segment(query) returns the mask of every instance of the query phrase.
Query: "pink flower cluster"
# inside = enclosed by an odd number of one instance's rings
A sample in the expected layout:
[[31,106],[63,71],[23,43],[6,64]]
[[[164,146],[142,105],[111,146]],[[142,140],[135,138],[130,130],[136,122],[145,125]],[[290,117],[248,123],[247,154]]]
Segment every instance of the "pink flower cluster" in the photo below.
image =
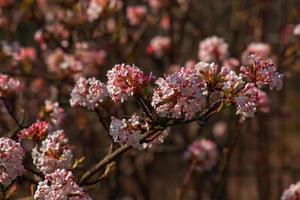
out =
[[92,200],[87,194],[84,190],[84,189],[78,186],[72,173],[72,172],[68,171],[64,169],[58,169],[52,173],[45,176],[45,180],[38,183],[38,185],[34,195],[34,199],[37,200]]
[[5,97],[5,96],[10,94],[14,92],[20,91],[21,89],[21,85],[20,81],[9,76],[4,74],[0,74],[0,98]]
[[237,111],[236,114],[240,114],[242,117],[242,119],[249,118],[253,118],[256,111],[257,111],[258,93],[256,88],[254,84],[252,83],[247,83],[245,87],[234,99],[235,103],[237,107]]
[[156,112],[162,117],[167,117],[179,119],[189,119],[193,118],[196,114],[203,110],[206,104],[205,96],[207,93],[207,89],[206,84],[200,76],[198,76],[196,70],[192,68],[182,67],[181,69],[171,74],[165,76],[165,78],[160,78],[155,82],[158,87],[154,89],[152,101],[151,105],[155,108]]
[[87,108],[88,109],[93,110],[99,106],[106,98],[108,96],[108,92],[106,86],[100,81],[93,77],[87,79],[83,77],[81,77],[77,80],[76,84],[71,93],[71,97],[70,102],[71,106],[77,106],[79,105]]
[[114,117],[111,118],[110,130],[109,133],[113,138],[114,142],[116,142],[122,144],[126,144],[138,149],[142,149],[146,147],[142,144],[140,142],[143,136],[143,132],[149,129],[149,124],[137,115],[134,114],[130,119],[118,119]]
[[164,56],[170,49],[171,45],[171,39],[169,37],[163,36],[155,36],[150,42],[149,46],[147,48],[147,52],[149,55],[153,55],[158,58],[160,58]]
[[129,96],[133,96],[141,92],[142,88],[144,87],[151,82],[153,78],[152,75],[145,75],[144,72],[134,65],[130,66],[131,65],[119,64],[115,65],[112,69],[107,72],[107,76],[108,80],[107,85],[108,92],[113,101],[118,102],[124,102]]
[[246,49],[242,54],[242,62],[245,64],[251,64],[251,56],[254,55],[257,57],[258,57],[265,60],[266,59],[270,58],[271,54],[271,49],[270,45],[266,43],[259,42],[257,43],[252,43],[248,45]]
[[224,40],[223,38],[220,38],[216,36],[211,36],[201,41],[199,45],[198,57],[200,61],[206,62],[219,61],[223,61],[226,57],[228,53],[228,45]]
[[71,148],[68,144],[68,139],[67,139],[63,130],[59,130],[48,134],[47,138],[44,140],[40,146],[38,145],[32,150],[32,154],[33,162],[39,170],[45,174],[48,174],[53,172],[57,169],[59,168],[64,169],[68,169],[70,168],[72,164],[73,156],[71,149]]
[[298,24],[294,27],[293,32],[293,34],[296,36],[300,36],[300,24]]
[[188,148],[184,155],[185,158],[189,160],[195,165],[195,169],[202,171],[208,171],[210,170],[216,165],[218,156],[217,148],[215,143],[209,140],[205,139],[201,139],[192,143]]
[[141,23],[144,19],[147,13],[147,8],[144,6],[129,6],[131,7],[127,7],[126,12],[127,18],[131,26],[132,25],[137,25],[141,24]]
[[24,171],[24,167],[23,166],[22,161],[25,155],[25,153],[20,144],[8,138],[2,137],[0,139],[0,185],[7,187],[16,177],[21,175]]
[[27,128],[21,130],[18,134],[19,141],[26,140],[32,140],[36,142],[40,141],[46,137],[49,126],[49,125],[47,122],[43,121],[39,121],[34,123]]
[[267,61],[254,57],[252,57],[253,59],[253,65],[243,66],[240,69],[243,75],[248,81],[253,83],[260,88],[264,86],[269,86],[270,90],[275,88],[279,91],[282,87],[283,83],[282,81],[283,75],[278,73],[276,67],[273,62],[269,60]]
[[299,200],[300,198],[300,182],[295,183],[297,184],[291,184],[283,193],[281,197],[281,200]]

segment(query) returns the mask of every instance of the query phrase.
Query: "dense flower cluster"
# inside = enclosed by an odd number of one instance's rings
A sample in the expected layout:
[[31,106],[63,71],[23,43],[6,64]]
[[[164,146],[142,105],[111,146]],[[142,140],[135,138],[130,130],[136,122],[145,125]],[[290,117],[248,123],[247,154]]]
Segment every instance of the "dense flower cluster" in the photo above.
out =
[[281,200],[299,200],[300,196],[300,182],[295,183],[297,184],[291,184],[283,193],[281,197]]
[[58,102],[54,102],[46,99],[44,107],[42,109],[39,114],[39,118],[45,120],[46,120],[54,127],[59,127],[62,123],[64,119],[65,115],[65,113],[64,109],[60,107]]
[[236,114],[240,114],[242,117],[242,119],[249,118],[253,118],[255,113],[257,110],[258,95],[257,88],[252,83],[248,83],[245,87],[234,99],[235,103],[237,107],[237,111]]
[[127,7],[126,13],[127,15],[127,19],[128,19],[130,24],[133,25],[138,25],[142,22],[145,17],[147,13],[147,8],[144,6],[129,6],[131,7]]
[[255,57],[251,57],[253,58],[253,65],[243,66],[240,69],[244,77],[250,82],[255,83],[256,86],[260,88],[264,86],[269,86],[270,90],[275,88],[279,91],[282,87],[283,83],[282,81],[283,75],[278,73],[276,67],[273,62],[269,60],[265,61]]
[[25,155],[24,151],[19,143],[15,142],[9,138],[1,137],[0,140],[0,185],[4,186],[5,187],[9,185],[16,177],[21,175],[23,173],[24,169],[22,163],[22,161]]
[[51,173],[55,171],[55,170],[59,168],[63,169],[67,169],[71,167],[72,163],[73,155],[71,149],[71,148],[68,144],[68,140],[65,135],[63,130],[59,130],[48,134],[48,135],[46,139],[45,139],[39,147],[38,145],[32,150],[32,154],[33,162],[39,170],[45,174]]
[[71,172],[64,169],[58,169],[52,173],[45,176],[45,180],[38,183],[38,186],[35,192],[34,197],[35,200],[87,200],[91,200],[91,199],[82,188],[78,186],[78,185],[75,181],[75,179]]
[[195,164],[195,169],[203,171],[207,171],[211,169],[216,165],[218,156],[216,144],[213,142],[209,140],[205,139],[201,139],[192,143],[188,148],[184,155],[185,158],[191,160],[191,162]]
[[196,71],[193,69],[184,67],[179,70],[171,74],[165,76],[165,78],[160,78],[155,82],[158,87],[155,88],[153,93],[152,104],[158,114],[162,117],[167,117],[180,119],[184,118],[186,119],[190,119],[193,117],[205,107],[205,96],[207,92],[206,84],[201,77],[197,75]]
[[40,140],[44,139],[47,133],[48,127],[49,129],[49,125],[47,122],[43,121],[39,121],[29,126],[29,127],[22,130],[18,133],[18,137],[20,141],[23,140],[32,140],[36,142],[40,141]]
[[130,66],[131,65],[120,64],[116,65],[112,68],[112,69],[107,72],[107,76],[108,80],[107,85],[108,92],[113,101],[118,102],[122,102],[126,100],[130,96],[132,96],[139,93],[143,87],[147,85],[153,78],[151,74],[150,76],[144,74],[144,72],[134,65]]
[[143,144],[140,143],[140,141],[143,137],[143,132],[149,129],[149,127],[148,123],[144,121],[144,120],[137,115],[134,114],[130,119],[118,119],[114,117],[111,118],[110,131],[109,135],[110,134],[113,138],[114,142],[116,142],[122,144],[127,144],[133,147],[138,149],[142,149],[144,148]]
[[150,42],[149,46],[147,48],[147,52],[148,54],[153,55],[158,58],[160,58],[164,56],[169,50],[171,46],[171,39],[169,37],[161,36],[155,36]]
[[96,108],[105,100],[108,95],[108,92],[106,86],[100,81],[93,77],[87,79],[83,77],[81,77],[77,80],[76,84],[71,93],[71,97],[70,102],[71,106],[77,106],[79,105],[87,108],[92,110]]
[[220,38],[216,36],[211,36],[213,37],[209,37],[200,42],[199,46],[198,57],[200,61],[208,62],[217,61],[223,61],[226,57],[228,53],[228,45],[224,40],[223,38]]
[[294,28],[293,33],[295,36],[300,36],[300,24],[297,24]]
[[3,97],[12,93],[20,90],[21,89],[21,85],[20,81],[9,76],[4,74],[0,74],[0,97]]

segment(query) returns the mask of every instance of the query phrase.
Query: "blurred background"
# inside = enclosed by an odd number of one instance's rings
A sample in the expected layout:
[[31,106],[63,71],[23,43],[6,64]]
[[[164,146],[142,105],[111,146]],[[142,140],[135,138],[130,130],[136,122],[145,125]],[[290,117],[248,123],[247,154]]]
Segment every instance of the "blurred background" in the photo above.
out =
[[[104,156],[110,149],[110,138],[101,126],[95,113],[79,108],[71,108],[69,103],[70,93],[78,76],[90,77],[94,76],[105,82],[107,70],[120,63],[135,64],[144,71],[158,77],[176,68],[198,60],[199,42],[213,35],[223,38],[229,48],[229,58],[240,60],[251,43],[263,42],[270,47],[270,56],[284,75],[284,88],[280,91],[273,91],[269,93],[271,105],[270,111],[266,113],[257,113],[256,117],[238,125],[234,109],[228,109],[209,120],[204,128],[195,123],[174,127],[164,143],[146,151],[131,150],[117,159],[108,176],[99,183],[85,188],[93,199],[152,200],[175,199],[177,189],[182,187],[183,179],[189,168],[189,162],[184,159],[184,152],[193,141],[204,137],[213,140],[218,146],[219,158],[218,165],[209,172],[194,172],[186,186],[183,199],[213,199],[220,170],[226,161],[224,157],[228,151],[228,147],[234,140],[235,135],[239,130],[240,136],[229,163],[218,199],[239,200],[256,200],[279,199],[284,189],[300,180],[300,134],[300,92],[300,37],[293,33],[295,26],[300,23],[300,0],[235,0],[229,1],[205,0],[88,0],[0,0],[0,41],[1,45],[0,60],[0,72],[20,78],[23,84],[23,92],[11,97],[9,103],[18,118],[25,124],[48,117],[45,111],[45,100],[56,101],[65,112],[61,126],[69,138],[77,159],[84,158],[73,172],[77,178]],[[105,106],[110,115],[122,117],[131,115],[138,107],[134,101],[129,101],[119,106],[109,102]],[[14,123],[1,105],[0,110],[0,130],[1,136],[14,129]],[[31,194],[33,186],[22,180],[19,184],[22,190],[12,194],[11,199],[21,199]],[[129,13],[128,8],[141,5],[145,10]],[[165,45],[163,38],[152,41],[157,36],[168,38]]]

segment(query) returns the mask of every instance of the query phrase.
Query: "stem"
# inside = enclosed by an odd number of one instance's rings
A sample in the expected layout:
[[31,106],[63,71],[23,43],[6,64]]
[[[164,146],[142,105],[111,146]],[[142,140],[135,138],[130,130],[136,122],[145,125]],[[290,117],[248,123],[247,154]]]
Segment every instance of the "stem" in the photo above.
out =
[[106,132],[109,134],[109,127],[107,126],[103,117],[101,114],[101,112],[100,108],[96,108],[95,111],[98,117],[98,118]]
[[226,175],[227,170],[229,166],[230,160],[232,156],[234,150],[237,144],[239,138],[241,134],[241,132],[240,128],[241,128],[240,124],[238,124],[232,144],[229,147],[228,151],[226,152],[225,153],[226,158],[225,159],[225,163],[221,171],[219,180],[216,185],[216,190],[213,196],[214,196],[214,199],[219,199],[220,194],[222,190]]
[[184,192],[191,178],[194,171],[195,166],[196,162],[194,160],[189,167],[184,177],[183,182],[181,187],[177,189],[176,194],[176,200],[181,200],[184,196]]
[[6,99],[5,98],[1,98],[1,99],[3,102],[6,109],[13,120],[18,127],[20,129],[22,129],[23,128],[21,124],[19,122],[14,113],[9,106]]
[[[126,144],[120,147],[110,154],[109,154],[106,156],[101,160],[92,168],[85,173],[82,177],[80,181],[80,185],[86,185],[88,179],[92,177],[93,175],[99,171],[108,164],[125,152],[131,148],[131,146]],[[142,140],[145,139],[156,132],[160,130],[159,129],[157,130],[151,130],[145,133],[143,138],[142,139]]]

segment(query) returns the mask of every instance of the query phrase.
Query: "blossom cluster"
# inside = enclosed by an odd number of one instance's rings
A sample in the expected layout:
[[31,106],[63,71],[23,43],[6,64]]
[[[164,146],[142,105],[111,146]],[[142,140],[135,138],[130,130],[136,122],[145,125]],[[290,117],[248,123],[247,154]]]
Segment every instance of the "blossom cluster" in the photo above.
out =
[[180,119],[190,119],[198,113],[203,110],[206,104],[205,97],[207,94],[207,89],[206,84],[200,76],[197,76],[195,69],[191,68],[181,68],[181,69],[171,74],[165,76],[165,78],[158,78],[155,83],[158,86],[154,90],[151,104],[155,109],[158,115],[162,117],[166,117]]
[[108,92],[113,101],[118,102],[124,102],[129,96],[133,96],[139,92],[140,92],[143,87],[150,83],[153,77],[150,75],[145,75],[143,71],[134,65],[130,66],[130,65],[121,64],[119,65],[115,65],[112,69],[107,72],[107,76],[108,80],[107,85]]
[[20,141],[23,140],[32,140],[36,142],[37,142],[45,138],[47,134],[47,131],[49,127],[49,125],[47,122],[43,121],[39,121],[35,123],[34,123],[27,128],[23,129],[18,133],[18,137]]
[[5,137],[1,137],[0,140],[0,186],[7,187],[15,178],[19,176],[24,172],[24,168],[22,162],[23,159],[25,155],[25,153],[20,144],[10,139]]
[[33,162],[38,169],[45,174],[48,174],[53,172],[57,169],[68,169],[71,167],[73,158],[73,154],[71,148],[68,144],[68,139],[67,139],[63,130],[59,130],[48,134],[47,139],[43,140],[41,145],[40,146],[38,145],[32,150],[32,154]]
[[0,74],[0,97],[5,97],[7,95],[11,94],[11,93],[19,91],[21,89],[21,85],[20,81],[16,79],[4,74]]
[[145,131],[149,129],[149,124],[141,119],[138,115],[134,115],[129,119],[118,119],[114,117],[111,118],[110,130],[109,133],[112,137],[115,143],[116,142],[122,144],[127,144],[133,147],[138,149],[142,149],[144,148],[143,144],[140,143],[140,141],[143,137],[143,131]]
[[223,38],[220,38],[216,36],[212,36],[210,37],[209,37],[200,42],[199,47],[198,56],[199,60],[205,62],[222,61],[225,59],[228,53],[228,45],[224,40]]
[[95,79],[94,77],[87,79],[83,77],[80,77],[77,81],[75,86],[72,91],[71,96],[70,102],[71,106],[77,106],[79,105],[87,108],[92,110],[98,107],[99,107],[100,103],[102,103],[108,95],[108,92],[105,84],[104,84],[100,81]]
[[300,182],[296,182],[298,183],[292,184],[287,188],[283,193],[281,197],[281,200],[298,200],[300,197]]
[[72,173],[73,172],[68,171],[64,169],[58,169],[51,173],[46,175],[44,181],[39,182],[36,190],[34,195],[34,199],[37,200],[67,200],[65,199],[72,200],[91,200],[91,199],[83,189],[83,188],[79,187],[75,181],[75,179]]
[[210,170],[216,165],[218,156],[216,144],[213,142],[209,140],[205,139],[202,139],[195,141],[191,144],[188,147],[184,155],[185,158],[191,161],[194,165],[195,169],[202,171],[208,171]]
[[46,99],[44,107],[41,110],[39,114],[39,118],[42,120],[46,120],[54,127],[59,127],[62,123],[65,117],[65,113],[64,109],[60,107],[58,102],[54,102]]

